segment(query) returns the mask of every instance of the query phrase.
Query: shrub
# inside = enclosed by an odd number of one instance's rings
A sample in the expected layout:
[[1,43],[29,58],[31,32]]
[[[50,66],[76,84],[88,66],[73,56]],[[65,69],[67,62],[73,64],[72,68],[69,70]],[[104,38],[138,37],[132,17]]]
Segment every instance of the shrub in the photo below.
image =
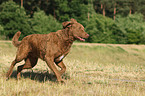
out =
[[58,21],[54,19],[56,18],[52,18],[54,17],[50,15],[48,16],[43,12],[45,11],[37,11],[39,12],[35,12],[33,18],[31,20],[32,31],[33,33],[44,34],[48,34],[50,32],[54,32],[62,28],[62,25],[58,22],[56,22]]
[[3,30],[4,32],[4,27],[3,29],[2,25],[0,25],[0,35],[4,35]]
[[12,38],[14,34],[18,31],[21,31],[22,33],[21,37],[23,37],[29,34],[31,34],[31,28],[28,22],[28,16],[27,18],[26,13],[24,9],[25,8],[20,8],[20,6],[16,4],[16,3],[12,1],[7,1],[9,2],[2,3],[0,6],[1,11],[0,14],[0,24],[4,27],[4,31],[3,35],[4,33],[7,37]]
[[136,13],[136,14],[129,15],[126,17],[117,16],[116,21],[117,27],[118,25],[120,29],[124,31],[122,32],[125,32],[126,38],[126,43],[133,44],[141,44],[141,43],[145,44],[145,23],[143,19],[143,15],[141,14]]
[[90,35],[89,40],[88,38],[88,42],[103,43],[123,43],[125,42],[124,33],[115,23],[114,20],[110,19],[112,18],[104,17],[103,15],[99,14],[96,14],[92,16],[88,22],[88,25],[86,26],[86,30]]

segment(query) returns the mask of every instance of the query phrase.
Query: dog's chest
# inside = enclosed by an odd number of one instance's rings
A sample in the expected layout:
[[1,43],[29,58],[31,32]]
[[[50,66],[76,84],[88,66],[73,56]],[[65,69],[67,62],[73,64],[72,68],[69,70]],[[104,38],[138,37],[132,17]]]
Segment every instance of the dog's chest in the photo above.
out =
[[64,55],[63,55],[58,58],[60,61],[64,58]]
[[65,56],[66,55],[62,55],[58,57],[55,59],[55,62],[58,62],[62,60]]

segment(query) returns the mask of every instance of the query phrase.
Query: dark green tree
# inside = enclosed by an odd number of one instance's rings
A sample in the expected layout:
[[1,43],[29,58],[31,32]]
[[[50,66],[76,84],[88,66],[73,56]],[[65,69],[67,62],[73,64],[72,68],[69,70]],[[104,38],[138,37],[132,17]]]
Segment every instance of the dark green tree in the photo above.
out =
[[118,15],[127,16],[129,14],[133,14],[137,12],[138,13],[142,13],[145,17],[145,5],[144,7],[145,3],[144,0],[92,0],[93,2],[94,8],[97,13],[104,14],[106,16],[113,18],[114,12],[114,8],[116,8],[116,13],[114,13]]
[[119,25],[120,30],[122,30],[125,34],[127,41],[126,39],[126,43],[133,44],[138,44],[143,43],[144,45],[145,37],[144,39],[145,35],[145,23],[143,19],[143,15],[141,14],[135,13],[137,14],[131,14],[126,17],[117,16],[116,20],[115,22],[118,27]]
[[71,12],[70,17],[73,18],[77,19],[79,23],[80,22],[83,23],[83,21],[88,19],[88,1],[86,0],[71,0],[73,1],[69,2],[70,12]]
[[0,35],[4,35],[3,30],[4,32],[4,27],[3,29],[2,25],[0,25]]
[[54,32],[58,30],[62,29],[62,25],[58,22],[56,21],[58,20],[54,20],[56,19],[52,16],[51,15],[47,16],[44,11],[37,11],[39,12],[35,12],[33,18],[31,20],[32,31],[35,35],[36,33],[39,34],[47,34],[51,32]]
[[22,33],[21,37],[22,36],[23,37],[29,34],[31,34],[31,28],[28,22],[29,18],[26,15],[24,8],[22,8],[14,2],[12,1],[7,1],[9,2],[2,3],[0,6],[1,11],[0,14],[0,23],[4,28],[4,32],[3,34],[10,38],[12,38],[14,34],[18,31],[21,31]]
[[88,25],[86,26],[86,30],[90,35],[89,40],[88,38],[88,42],[104,43],[125,43],[124,32],[121,30],[119,28],[111,18],[105,17],[103,15],[99,14],[94,14],[90,19],[90,21],[88,21]]

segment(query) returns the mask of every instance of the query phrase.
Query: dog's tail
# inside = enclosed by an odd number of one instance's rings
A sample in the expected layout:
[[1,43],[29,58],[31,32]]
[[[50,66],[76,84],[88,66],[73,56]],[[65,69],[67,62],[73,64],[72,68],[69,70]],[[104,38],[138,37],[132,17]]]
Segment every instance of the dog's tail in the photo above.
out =
[[21,41],[18,41],[19,38],[21,33],[19,30],[13,37],[12,40],[12,44],[17,47],[21,44]]

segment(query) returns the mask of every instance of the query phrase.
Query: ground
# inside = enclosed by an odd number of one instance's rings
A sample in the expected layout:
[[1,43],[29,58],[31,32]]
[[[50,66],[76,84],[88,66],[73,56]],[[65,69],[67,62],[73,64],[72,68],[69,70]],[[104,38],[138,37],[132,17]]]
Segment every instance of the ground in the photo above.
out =
[[[94,44],[86,43],[74,43],[68,56],[64,60],[65,65],[66,63],[67,69],[63,77],[66,83],[64,84],[58,84],[54,75],[43,61],[39,60],[38,64],[32,69],[22,71],[22,79],[16,80],[16,66],[11,77],[7,82],[5,75],[7,71],[10,66],[10,64],[15,57],[16,51],[16,47],[12,46],[11,41],[0,41],[0,79],[0,96],[145,96],[145,45],[129,45],[115,44],[117,45],[111,44],[100,44],[92,43]],[[20,62],[17,66],[24,63],[25,62]]]

